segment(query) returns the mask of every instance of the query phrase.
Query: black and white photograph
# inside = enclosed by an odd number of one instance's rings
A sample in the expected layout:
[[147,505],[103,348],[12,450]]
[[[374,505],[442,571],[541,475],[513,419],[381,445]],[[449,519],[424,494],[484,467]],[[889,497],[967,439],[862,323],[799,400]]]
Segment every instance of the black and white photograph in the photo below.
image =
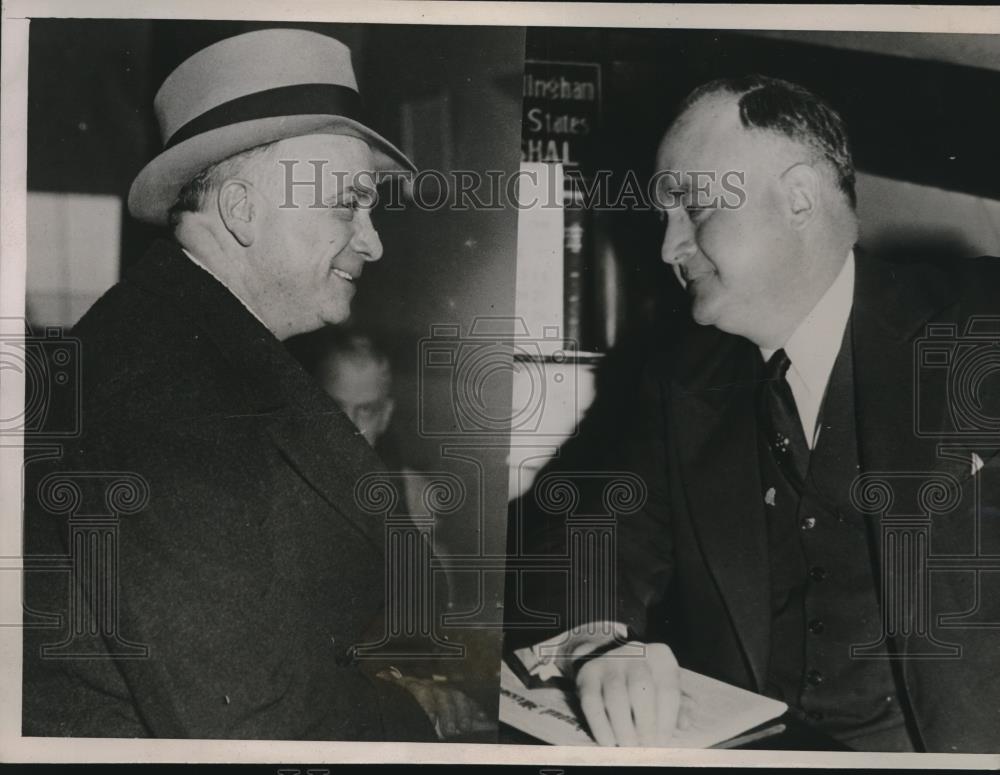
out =
[[[37,19],[29,27],[26,320],[54,396],[29,395],[25,446],[25,613],[22,715],[24,736],[493,742],[496,729],[502,574],[458,569],[453,558],[502,553],[506,522],[504,450],[474,444],[478,436],[450,418],[452,379],[432,357],[457,353],[481,311],[512,314],[517,210],[448,207],[443,177],[454,170],[515,172],[518,166],[523,29],[216,21]],[[502,417],[509,401],[509,369],[483,386],[481,412]]]
[[279,775],[327,773],[336,764],[519,765],[550,774],[586,765],[1000,768],[1000,154],[1000,21],[988,8],[468,2],[167,2],[127,12],[112,1],[11,0],[3,5],[0,311],[0,662],[0,761],[245,764]]
[[993,130],[1000,125],[1000,38],[990,35],[537,28],[527,29],[522,158],[557,170],[566,210],[550,227],[565,230],[561,295],[527,313],[543,317],[558,308],[575,347],[576,418],[553,457],[524,454],[511,511],[506,657],[500,721],[511,740],[606,746],[745,746],[778,750],[996,753],[1000,748],[1000,565],[1000,413],[1000,207]]

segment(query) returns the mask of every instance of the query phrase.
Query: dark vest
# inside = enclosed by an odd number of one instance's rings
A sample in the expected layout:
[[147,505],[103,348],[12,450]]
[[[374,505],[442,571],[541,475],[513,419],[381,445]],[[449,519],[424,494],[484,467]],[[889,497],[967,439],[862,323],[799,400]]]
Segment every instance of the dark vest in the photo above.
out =
[[859,469],[850,324],[849,324],[822,403],[818,444],[810,455],[809,471],[801,497],[785,478],[762,439],[759,443],[762,481],[768,525],[772,612],[771,648],[766,693],[786,702],[794,713],[857,750],[901,751],[914,750],[900,702],[901,685],[897,685],[892,664],[886,659],[851,659],[850,647],[878,641],[880,626],[877,574],[865,519],[850,506],[849,489]]

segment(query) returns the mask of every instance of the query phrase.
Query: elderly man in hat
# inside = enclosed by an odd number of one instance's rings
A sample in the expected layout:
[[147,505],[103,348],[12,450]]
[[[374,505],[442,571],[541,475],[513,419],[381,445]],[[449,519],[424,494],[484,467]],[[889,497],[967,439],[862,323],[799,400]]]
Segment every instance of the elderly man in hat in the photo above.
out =
[[[409,693],[367,671],[356,647],[381,637],[384,565],[382,524],[355,505],[355,482],[383,466],[351,422],[287,352],[280,340],[346,319],[365,266],[383,254],[371,217],[373,175],[414,168],[405,155],[358,119],[359,97],[347,47],[329,37],[300,30],[265,30],[222,40],[184,61],[164,82],[154,101],[166,148],[141,171],[129,191],[129,211],[142,221],[173,225],[174,240],[156,243],[73,329],[82,347],[82,433],[49,468],[66,476],[88,472],[134,472],[144,483],[149,502],[117,525],[116,562],[99,570],[113,596],[101,602],[87,586],[95,581],[77,573],[67,588],[66,574],[28,574],[26,602],[31,610],[67,614],[68,627],[82,621],[69,600],[99,601],[83,621],[105,637],[88,640],[86,658],[55,659],[62,632],[28,628],[25,643],[23,730],[26,735],[298,739],[434,739],[432,725]],[[43,468],[29,469],[26,550],[32,554],[67,554],[67,519],[33,500]]]

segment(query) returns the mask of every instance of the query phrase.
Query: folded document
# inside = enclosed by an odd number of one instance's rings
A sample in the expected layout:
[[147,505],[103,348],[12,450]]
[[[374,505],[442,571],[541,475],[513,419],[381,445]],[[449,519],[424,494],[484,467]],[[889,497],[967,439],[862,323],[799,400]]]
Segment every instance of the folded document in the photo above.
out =
[[[690,721],[689,728],[677,731],[669,746],[681,748],[707,748],[721,745],[746,731],[782,715],[788,709],[784,703],[753,693],[692,671],[680,668],[681,703]],[[557,684],[528,688],[518,675],[502,661],[500,689],[500,721],[545,742],[556,745],[596,745],[582,718],[574,695]]]

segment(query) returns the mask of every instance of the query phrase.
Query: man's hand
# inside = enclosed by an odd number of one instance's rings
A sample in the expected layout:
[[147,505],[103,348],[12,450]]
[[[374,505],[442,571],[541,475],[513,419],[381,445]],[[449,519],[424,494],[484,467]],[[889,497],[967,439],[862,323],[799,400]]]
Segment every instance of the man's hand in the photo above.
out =
[[[586,661],[576,674],[576,683],[583,712],[595,739],[601,746],[668,746],[680,719],[681,728],[687,724],[681,712],[680,674],[677,662],[670,648],[663,644],[645,644],[631,642]],[[645,650],[637,654],[639,647]]]

